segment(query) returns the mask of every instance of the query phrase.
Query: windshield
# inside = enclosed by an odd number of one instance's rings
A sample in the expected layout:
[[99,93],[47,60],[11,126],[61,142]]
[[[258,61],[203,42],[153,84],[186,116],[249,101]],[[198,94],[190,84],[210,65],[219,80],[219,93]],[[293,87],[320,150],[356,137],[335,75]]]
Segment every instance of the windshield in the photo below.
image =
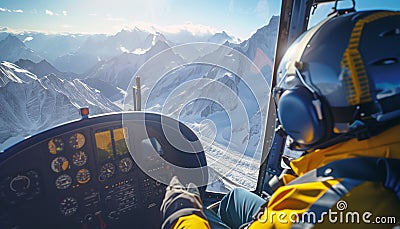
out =
[[[151,112],[158,112],[180,120],[190,127],[201,139],[211,169],[209,190],[224,192],[236,186],[252,189],[256,187],[265,123],[265,112],[267,105],[279,17],[280,5],[275,3],[262,0],[242,1],[229,0],[223,1],[193,1],[189,2],[178,0],[148,1],[69,1],[59,2],[35,1],[1,1],[0,6],[0,110],[0,151],[29,136],[60,124],[79,119],[78,107],[89,107],[90,115],[139,109]],[[105,132],[98,132],[96,138],[102,139]]]

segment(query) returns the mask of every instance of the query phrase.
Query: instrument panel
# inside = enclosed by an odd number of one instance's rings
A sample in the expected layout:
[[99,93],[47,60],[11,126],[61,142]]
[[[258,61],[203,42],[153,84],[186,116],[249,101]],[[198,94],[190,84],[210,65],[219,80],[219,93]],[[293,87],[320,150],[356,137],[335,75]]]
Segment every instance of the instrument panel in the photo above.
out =
[[[23,228],[29,228],[33,225],[40,227],[77,228],[118,228],[130,225],[134,220],[136,225],[145,228],[159,228],[161,221],[159,215],[159,210],[165,191],[166,185],[155,180],[148,175],[148,171],[143,171],[136,163],[128,149],[126,142],[127,133],[131,133],[121,123],[121,115],[116,114],[108,116],[77,121],[46,132],[20,143],[4,152],[0,162],[0,228],[12,228],[17,226]],[[153,121],[148,123],[149,132],[148,136],[140,140],[141,144],[151,144],[163,159],[176,158],[171,146],[167,145],[159,131],[153,131],[151,126],[158,123]],[[149,157],[150,161],[154,164],[149,170],[159,170],[163,176],[170,177],[174,176],[174,169],[155,158]],[[198,167],[205,165],[204,151],[198,155],[193,153],[193,161],[184,158],[185,163],[200,163]],[[149,116],[157,119],[158,115],[152,114]]]

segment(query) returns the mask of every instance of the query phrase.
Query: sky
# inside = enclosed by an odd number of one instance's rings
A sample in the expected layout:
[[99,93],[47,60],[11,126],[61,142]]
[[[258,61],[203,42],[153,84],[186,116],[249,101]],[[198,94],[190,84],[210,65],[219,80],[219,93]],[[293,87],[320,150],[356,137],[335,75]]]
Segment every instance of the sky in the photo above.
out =
[[267,24],[271,16],[279,14],[279,6],[276,0],[208,0],[197,1],[189,0],[66,0],[62,1],[48,0],[0,0],[0,28],[4,31],[6,27],[9,31],[37,31],[51,33],[83,33],[87,34],[100,33],[114,34],[122,29],[131,29],[135,27],[146,29],[177,31],[185,29],[195,33],[219,32],[224,31],[241,39],[247,39],[259,28]]
[[[6,30],[15,32],[26,31],[36,31],[50,33],[77,33],[90,34],[99,33],[114,34],[124,29],[132,29],[136,27],[153,31],[177,33],[182,30],[187,30],[194,34],[207,34],[225,31],[229,34],[244,40],[249,38],[257,29],[267,24],[271,16],[280,14],[280,0],[274,0],[153,0],[33,0],[0,0],[0,30]],[[400,9],[400,0],[358,0],[356,6],[360,9],[374,8],[378,5],[383,8],[394,9]],[[318,21],[327,14],[320,14],[317,9],[316,16],[310,18]],[[330,6],[321,7],[325,12],[329,11]]]

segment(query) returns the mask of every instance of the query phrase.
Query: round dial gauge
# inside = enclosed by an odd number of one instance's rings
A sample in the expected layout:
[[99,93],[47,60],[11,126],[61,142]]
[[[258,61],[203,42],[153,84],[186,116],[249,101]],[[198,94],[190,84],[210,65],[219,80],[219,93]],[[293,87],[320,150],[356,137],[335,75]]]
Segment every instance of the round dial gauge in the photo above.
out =
[[59,137],[57,137],[50,140],[49,140],[48,144],[48,148],[50,153],[55,155],[56,154],[62,152],[64,148],[64,144],[63,140]]
[[28,190],[30,186],[31,181],[29,177],[24,175],[18,175],[11,180],[10,185],[10,189],[15,192],[19,192]]
[[133,166],[133,162],[131,158],[127,157],[126,157],[122,159],[121,159],[119,163],[118,164],[119,169],[123,172],[125,173],[129,172],[132,168]]
[[102,166],[100,170],[100,173],[99,178],[101,181],[106,179],[107,177],[107,179],[113,176],[115,172],[116,169],[114,164],[110,162],[108,163],[107,163],[103,165]]
[[82,151],[78,151],[74,153],[72,157],[72,161],[74,165],[79,166],[84,166],[82,165],[86,164],[87,160],[87,156],[85,152]]
[[67,170],[69,166],[69,161],[64,157],[60,156],[53,159],[51,163],[51,169],[55,172],[57,173],[63,171]]
[[79,149],[83,147],[85,143],[85,136],[81,133],[76,133],[74,134],[70,137],[69,142],[70,146],[75,149]]
[[72,184],[72,180],[71,176],[67,175],[68,174],[64,174],[62,175],[61,175],[56,179],[55,184],[57,189],[67,189]]
[[72,197],[67,197],[61,201],[59,205],[59,209],[62,215],[65,216],[70,216],[74,214],[78,209],[78,203],[76,199]]
[[87,169],[81,169],[77,172],[76,176],[77,182],[81,184],[84,184],[90,181],[91,177],[90,171]]

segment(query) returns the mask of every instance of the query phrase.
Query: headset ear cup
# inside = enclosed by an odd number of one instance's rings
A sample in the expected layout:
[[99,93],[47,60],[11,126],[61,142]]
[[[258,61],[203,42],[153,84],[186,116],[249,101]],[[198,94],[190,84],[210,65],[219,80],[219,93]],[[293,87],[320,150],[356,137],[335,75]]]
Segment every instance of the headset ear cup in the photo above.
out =
[[[279,99],[277,107],[277,114],[282,127],[289,136],[300,145],[307,146],[313,145],[323,139],[326,131],[326,125],[324,120],[319,120],[318,116],[318,112],[313,101],[315,99],[312,93],[304,87],[298,87],[284,91]],[[319,112],[323,112],[321,108]],[[323,114],[322,117],[326,117]]]

